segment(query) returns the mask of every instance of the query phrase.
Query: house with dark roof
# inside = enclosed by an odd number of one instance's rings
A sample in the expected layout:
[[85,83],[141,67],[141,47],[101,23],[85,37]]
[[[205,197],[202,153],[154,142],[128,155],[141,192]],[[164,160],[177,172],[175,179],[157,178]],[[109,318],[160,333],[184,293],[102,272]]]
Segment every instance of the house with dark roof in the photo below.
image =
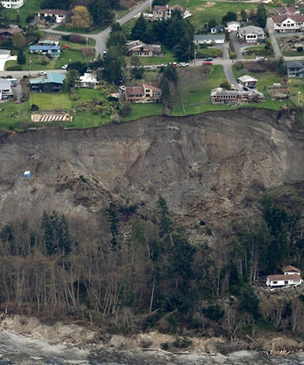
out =
[[39,16],[41,19],[45,18],[50,17],[53,22],[57,23],[61,23],[67,20],[68,15],[69,17],[70,12],[68,11],[56,9],[43,9],[39,11]]
[[282,16],[286,15],[290,16],[291,15],[301,15],[300,10],[297,8],[293,6],[290,6],[286,4],[282,7],[280,7],[276,9],[277,13],[278,16]]
[[61,37],[52,35],[48,35],[48,36],[41,37],[38,42],[38,45],[45,46],[58,46],[60,41]]
[[46,75],[42,76],[38,78],[30,79],[30,87],[32,91],[47,92],[61,92],[63,84],[64,84],[65,76],[64,74],[53,72],[47,72]]
[[283,273],[284,274],[276,275],[268,275],[266,281],[266,285],[273,288],[274,287],[292,286],[296,286],[300,285],[304,282],[303,281],[301,277],[301,271],[293,266],[289,265],[282,269]]
[[210,29],[210,32],[213,34],[219,33],[223,33],[225,31],[225,27],[222,25],[216,25],[216,26]]
[[185,19],[191,16],[190,10],[188,8],[184,8],[181,6],[177,4],[171,6],[167,5],[155,5],[153,8],[153,13],[152,18],[149,18],[153,21],[160,20],[166,20],[170,19],[173,11],[180,11],[183,18]]
[[136,86],[125,87],[125,91],[124,92],[126,102],[133,103],[156,103],[160,102],[161,94],[161,89],[153,85],[147,83],[143,83]]
[[256,44],[265,40],[266,36],[264,30],[260,27],[259,27],[251,25],[249,26],[239,28],[238,32],[238,36],[241,38],[244,43]]
[[287,76],[290,77],[303,77],[304,75],[304,67],[302,62],[300,61],[296,61],[296,60],[294,61],[286,61],[286,66]]
[[0,41],[11,38],[14,34],[19,33],[23,33],[23,30],[17,26],[13,27],[7,28],[0,28]]

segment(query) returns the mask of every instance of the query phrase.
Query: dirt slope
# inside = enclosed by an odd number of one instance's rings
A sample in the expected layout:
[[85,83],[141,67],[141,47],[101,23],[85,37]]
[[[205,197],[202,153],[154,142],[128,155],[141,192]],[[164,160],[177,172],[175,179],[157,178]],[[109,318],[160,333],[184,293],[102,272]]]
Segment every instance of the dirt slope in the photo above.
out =
[[[43,211],[55,209],[67,215],[80,216],[84,219],[92,219],[111,198],[111,194],[127,197],[134,202],[140,202],[148,208],[154,207],[155,201],[160,193],[165,196],[172,211],[180,215],[193,215],[198,219],[211,219],[216,211],[226,212],[237,207],[251,191],[303,180],[304,176],[304,167],[303,134],[293,131],[291,127],[291,117],[276,112],[258,109],[244,109],[236,111],[214,112],[180,118],[152,117],[124,124],[85,130],[65,130],[58,128],[7,134],[0,136],[0,212],[3,222],[8,222],[17,216],[38,217]],[[32,178],[23,179],[23,173],[26,169],[32,171]]]

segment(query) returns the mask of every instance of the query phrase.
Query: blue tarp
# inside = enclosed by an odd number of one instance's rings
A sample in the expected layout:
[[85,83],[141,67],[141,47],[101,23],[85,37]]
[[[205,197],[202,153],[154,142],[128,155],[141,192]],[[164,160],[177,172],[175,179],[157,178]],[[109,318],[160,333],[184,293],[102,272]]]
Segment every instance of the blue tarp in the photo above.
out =
[[27,178],[31,176],[31,172],[29,171],[25,171],[23,176],[25,177],[23,178]]

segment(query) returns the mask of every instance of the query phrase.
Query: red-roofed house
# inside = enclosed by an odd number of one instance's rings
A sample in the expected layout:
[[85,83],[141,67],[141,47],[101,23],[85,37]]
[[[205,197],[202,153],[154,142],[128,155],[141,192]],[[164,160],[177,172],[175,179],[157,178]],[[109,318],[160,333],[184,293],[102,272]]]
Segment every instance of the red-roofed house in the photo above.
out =
[[176,10],[180,11],[182,16],[184,19],[189,17],[192,15],[189,10],[188,8],[184,8],[177,4],[176,4],[172,6],[167,5],[161,6],[163,5],[155,5],[153,8],[153,16],[150,20],[167,20],[171,18],[172,12]]
[[279,33],[294,32],[298,32],[303,30],[304,28],[304,16],[302,15],[279,15],[273,17],[274,29],[275,31]]
[[137,86],[127,87],[125,89],[125,96],[126,102],[133,103],[156,103],[160,102],[161,93],[161,89],[154,86],[150,84],[144,83]]
[[303,281],[301,277],[301,271],[295,267],[290,265],[286,266],[282,270],[284,274],[278,275],[271,275],[267,276],[266,285],[272,287],[279,287],[293,285],[298,286],[296,285],[301,285]]

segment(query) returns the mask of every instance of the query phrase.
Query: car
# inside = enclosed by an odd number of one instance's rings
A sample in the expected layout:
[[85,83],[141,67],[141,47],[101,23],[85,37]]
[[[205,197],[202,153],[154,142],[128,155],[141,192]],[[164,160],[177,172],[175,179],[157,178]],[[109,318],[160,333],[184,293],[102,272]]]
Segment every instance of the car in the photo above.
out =
[[251,89],[255,89],[257,87],[254,85],[247,85],[247,88]]
[[66,70],[68,66],[68,64],[66,64],[61,67],[63,70]]
[[243,87],[244,92],[245,91],[249,91],[249,88],[247,87]]
[[235,85],[233,84],[230,85],[230,90],[236,90]]
[[180,67],[185,67],[189,66],[189,63],[183,62],[182,62],[177,65]]
[[204,66],[209,65],[213,65],[213,62],[211,61],[203,61],[202,65]]
[[40,71],[39,73],[38,71],[38,76],[44,76],[48,74],[44,71]]

